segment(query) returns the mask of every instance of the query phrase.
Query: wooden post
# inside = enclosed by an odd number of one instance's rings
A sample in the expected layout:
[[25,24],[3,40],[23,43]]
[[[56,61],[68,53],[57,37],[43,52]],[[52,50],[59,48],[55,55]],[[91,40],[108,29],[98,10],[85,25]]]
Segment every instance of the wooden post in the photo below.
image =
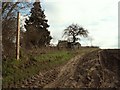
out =
[[19,54],[20,48],[20,20],[19,22],[20,18],[20,13],[18,11],[17,18],[17,30],[16,43],[16,59],[19,60],[19,56],[20,52]]

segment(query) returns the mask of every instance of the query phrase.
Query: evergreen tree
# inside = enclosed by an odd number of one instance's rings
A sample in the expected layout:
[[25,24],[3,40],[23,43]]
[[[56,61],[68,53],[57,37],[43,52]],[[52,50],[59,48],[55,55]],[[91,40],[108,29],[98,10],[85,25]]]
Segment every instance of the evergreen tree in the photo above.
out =
[[39,47],[49,45],[50,41],[52,38],[50,35],[50,33],[47,28],[50,26],[47,24],[48,20],[46,20],[46,16],[45,16],[44,12],[41,7],[40,2],[35,2],[33,5],[33,9],[32,7],[30,14],[31,12],[31,16],[29,17],[29,21],[27,18],[25,22],[26,23],[25,27],[27,31],[26,32],[26,43],[27,47],[31,45],[33,46],[37,46]]

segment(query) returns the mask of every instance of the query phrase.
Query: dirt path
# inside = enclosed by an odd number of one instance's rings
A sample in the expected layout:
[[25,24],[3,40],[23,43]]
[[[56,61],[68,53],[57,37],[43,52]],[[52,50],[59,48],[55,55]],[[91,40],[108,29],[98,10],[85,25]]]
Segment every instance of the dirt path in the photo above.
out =
[[[90,72],[91,71],[91,74],[95,74],[95,75],[94,76],[98,78],[99,78],[95,73],[96,73],[96,70],[95,66],[100,66],[99,60],[98,57],[99,59],[98,51],[92,51],[90,52],[86,55],[82,54],[83,55],[78,55],[70,60],[69,61],[66,65],[62,66],[52,70],[48,71],[44,73],[40,73],[40,74],[33,77],[28,80],[29,81],[24,82],[23,87],[28,87],[45,88],[74,88],[78,87],[76,88],[83,87],[88,87],[92,84],[94,87],[96,84],[94,85],[88,79]],[[101,82],[99,81],[101,80],[97,81],[97,82]],[[93,72],[94,70],[95,72]],[[94,80],[93,82],[95,82]],[[86,83],[87,82],[89,83]]]
[[[74,73],[76,69],[77,64],[78,64],[79,60],[82,57],[82,55],[78,55],[78,56],[76,56],[75,58],[72,59],[68,63],[60,69],[60,72],[54,82],[51,82],[51,83],[45,86],[44,86],[44,88],[53,88],[58,86],[66,86],[67,82],[70,82],[69,80],[72,80],[73,79]],[[61,83],[61,82],[63,82]],[[61,85],[60,84],[61,84]]]
[[[60,81],[61,83],[63,79],[64,81],[66,77],[67,80],[67,78],[71,78],[74,74],[74,72],[76,68],[77,64],[79,60],[77,59],[80,59],[81,55],[79,55],[77,56],[72,59],[65,65],[54,69],[43,73],[40,72],[39,74],[32,77],[24,81],[22,85],[23,88],[34,87],[39,88],[43,88],[44,86],[44,88],[57,86],[57,82],[59,85]],[[19,85],[18,86],[19,88]]]
[[[120,76],[119,72],[120,68],[118,63],[120,63],[120,56],[116,55],[118,54],[118,51],[116,50],[107,50],[107,53],[106,50],[97,50],[95,51],[90,52],[85,55],[81,55],[77,56],[73,59],[70,60],[66,65],[61,68],[60,67],[60,71],[58,75],[54,81],[44,86],[44,88],[84,88],[89,87],[96,88],[115,87],[120,87]],[[111,63],[112,65],[112,66],[110,65]],[[112,64],[111,62],[112,60]],[[114,72],[115,71],[117,72]]]
[[[84,55],[79,55],[72,59],[65,65],[54,69],[46,72],[44,73],[40,73],[40,74],[33,77],[29,80],[25,82],[24,82],[22,87],[28,87],[45,88],[83,88],[90,87],[94,88],[99,87],[97,88],[110,87],[120,87],[120,73],[117,71],[120,70],[120,56],[116,55],[119,53],[115,51],[114,52],[101,50],[97,50],[88,53]],[[112,64],[112,66],[109,65]],[[116,66],[117,64],[117,68]]]

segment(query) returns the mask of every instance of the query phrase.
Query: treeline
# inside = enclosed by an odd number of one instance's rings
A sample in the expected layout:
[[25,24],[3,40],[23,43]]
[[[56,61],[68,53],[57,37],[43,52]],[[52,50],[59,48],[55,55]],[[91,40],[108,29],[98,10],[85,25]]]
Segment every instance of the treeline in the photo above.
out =
[[[15,58],[16,48],[16,39],[17,21],[17,12],[19,12],[23,14],[26,14],[27,17],[25,21],[25,25],[21,25],[20,30],[20,50],[22,50],[27,51],[36,48],[44,48],[50,45],[50,42],[52,38],[50,35],[50,31],[47,29],[51,26],[49,24],[48,26],[48,21],[46,18],[46,16],[43,9],[42,10],[41,4],[40,2],[36,2],[32,3],[28,2],[2,2],[2,51],[3,59],[10,58]],[[88,31],[88,30],[77,24],[71,24],[65,29],[64,30],[63,37],[67,39],[65,41],[67,44],[64,43],[64,41],[60,42],[57,43],[60,43],[62,45],[61,47],[67,46],[67,48],[69,47],[73,49],[74,47],[81,46],[81,45],[79,42],[81,36],[84,37],[88,37],[89,32]],[[27,12],[28,8],[29,10],[31,6],[32,7],[30,11],[31,12]],[[92,38],[91,40],[91,47],[92,45]],[[25,30],[24,32],[23,28],[24,26]],[[21,52],[23,51],[19,51]]]
[[[26,50],[36,47],[45,47],[49,45],[52,38],[50,35],[50,31],[48,31],[48,29],[50,25],[48,25],[48,19],[47,21],[46,17],[44,13],[44,9],[43,11],[42,8],[40,4],[40,2],[36,2],[32,3],[28,2],[2,2],[2,49],[3,59],[6,58],[14,58],[15,56],[16,41],[16,37],[17,21],[17,12],[22,12],[26,10],[31,7],[32,7],[30,13],[29,19],[26,19],[25,22],[25,26],[21,26],[20,29],[21,32],[20,37],[20,48],[23,49],[28,49]],[[25,27],[26,31],[22,31],[23,27]]]

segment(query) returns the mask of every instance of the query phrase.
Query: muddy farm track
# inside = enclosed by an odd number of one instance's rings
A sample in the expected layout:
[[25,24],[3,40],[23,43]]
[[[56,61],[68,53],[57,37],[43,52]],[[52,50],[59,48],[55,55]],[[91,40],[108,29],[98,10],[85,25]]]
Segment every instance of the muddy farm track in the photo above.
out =
[[99,50],[93,51],[84,55],[79,55],[72,59],[65,65],[54,69],[46,72],[44,73],[40,73],[37,75],[33,76],[33,77],[28,79],[23,82],[22,86],[19,86],[19,85],[16,87],[22,87],[26,88],[30,87],[39,88],[75,88],[94,87],[96,88],[97,87],[101,88],[104,87],[120,87],[120,56],[119,54],[120,50],[116,50],[118,49],[114,50]]

